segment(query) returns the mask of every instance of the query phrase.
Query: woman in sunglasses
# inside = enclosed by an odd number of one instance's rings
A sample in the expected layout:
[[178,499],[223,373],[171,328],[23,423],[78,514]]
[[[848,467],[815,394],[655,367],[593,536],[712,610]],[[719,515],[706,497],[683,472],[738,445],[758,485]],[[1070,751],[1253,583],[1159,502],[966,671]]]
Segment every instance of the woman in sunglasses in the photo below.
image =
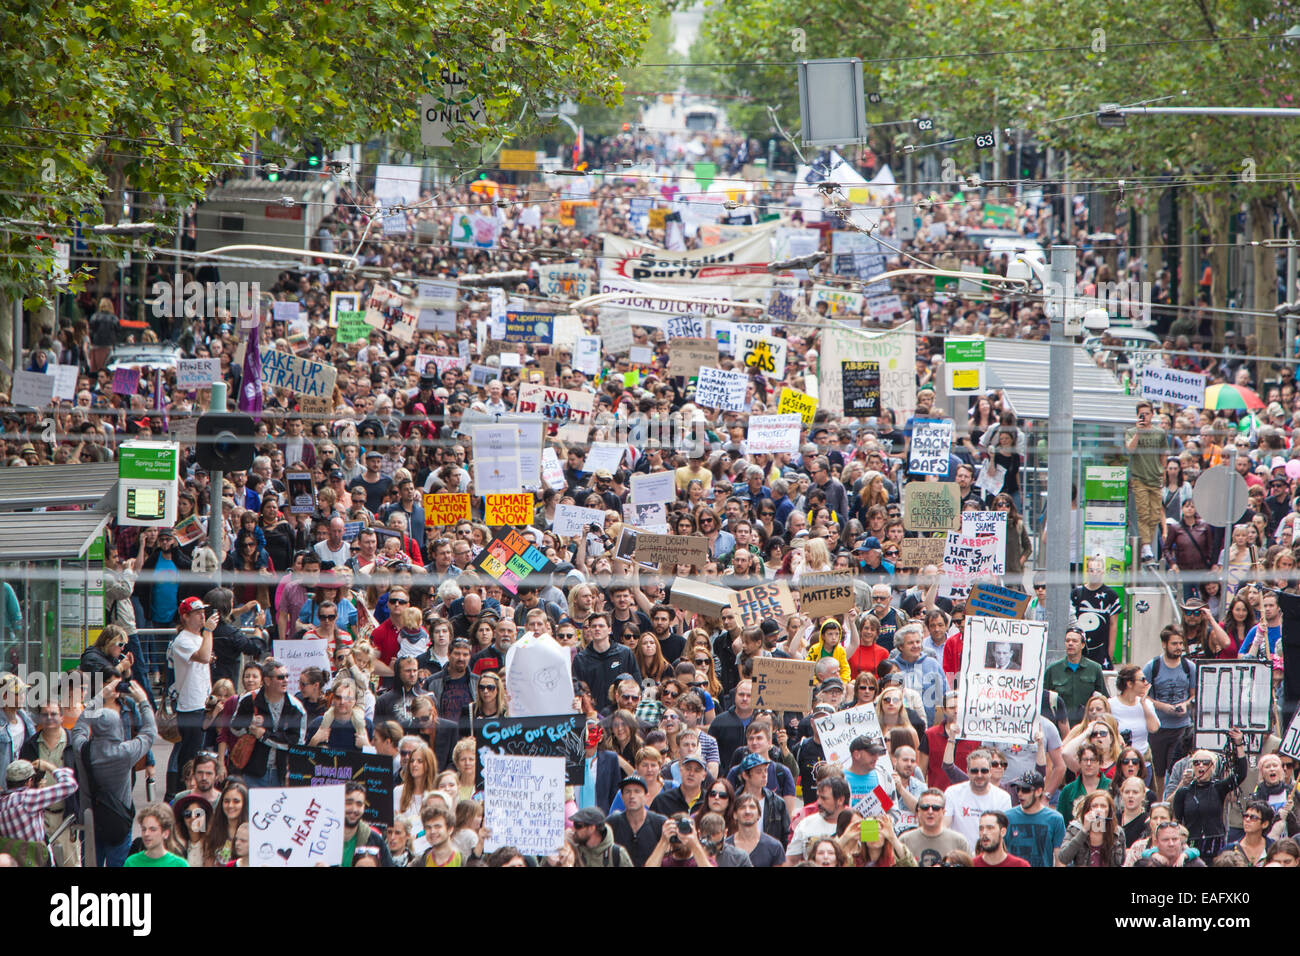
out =
[[698,803],[693,815],[696,827],[705,813],[716,813],[722,816],[726,823],[726,835],[730,836],[736,833],[735,809],[736,795],[733,785],[726,778],[718,778],[705,788],[705,799]]
[[212,807],[208,800],[197,794],[192,793],[175,799],[172,806],[175,822],[168,839],[168,851],[186,860],[190,867],[202,866],[207,825],[212,813]]
[[1062,744],[1061,753],[1067,768],[1076,773],[1080,773],[1080,761],[1078,755],[1082,747],[1090,744],[1096,748],[1099,758],[1099,771],[1106,781],[1110,781],[1114,775],[1122,747],[1122,741],[1115,718],[1109,714],[1104,715],[1088,723],[1085,731],[1071,737]]
[[1116,677],[1117,696],[1109,698],[1108,703],[1121,735],[1127,730],[1130,744],[1140,753],[1145,752],[1148,746],[1148,735],[1160,730],[1160,723],[1153,704],[1147,696],[1151,686],[1140,666],[1129,664],[1120,668]]
[[1141,751],[1136,746],[1126,745],[1121,750],[1119,757],[1116,761],[1110,789],[1118,801],[1122,785],[1128,780],[1135,778],[1142,783],[1144,791],[1144,806],[1156,802],[1156,795],[1148,788],[1147,781],[1149,772]]
[[497,671],[486,671],[480,677],[471,708],[471,720],[503,717],[508,715],[508,707],[504,694],[504,682]]

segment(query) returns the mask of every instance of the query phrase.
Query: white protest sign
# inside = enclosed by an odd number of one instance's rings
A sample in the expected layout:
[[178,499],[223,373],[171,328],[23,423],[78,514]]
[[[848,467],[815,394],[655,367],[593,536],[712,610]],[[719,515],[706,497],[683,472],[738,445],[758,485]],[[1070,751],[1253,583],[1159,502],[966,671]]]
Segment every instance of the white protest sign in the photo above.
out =
[[706,321],[703,317],[686,315],[688,316],[669,316],[666,323],[665,332],[667,338],[706,338]]
[[631,481],[631,503],[635,505],[655,503],[657,502],[670,503],[676,500],[675,474],[671,471],[664,472],[633,474]]
[[562,297],[578,299],[589,296],[594,288],[595,276],[592,270],[573,264],[549,264],[539,266],[537,272],[539,293],[551,297]]
[[1042,679],[1045,663],[1047,623],[988,616],[967,615],[962,653],[958,725],[964,738],[999,743],[1029,745],[1038,724]]
[[458,302],[459,289],[458,282],[453,279],[422,279],[417,281],[417,303],[422,306],[442,310],[455,310]]
[[1201,373],[1170,368],[1160,365],[1148,365],[1142,368],[1140,378],[1140,397],[1158,403],[1169,403],[1197,408],[1204,404],[1204,394],[1206,386],[1206,376]]
[[948,419],[915,419],[909,453],[908,472],[917,475],[946,476],[949,469],[949,461],[954,433],[954,422]]
[[601,338],[597,336],[580,335],[577,340],[573,355],[573,368],[587,375],[594,376],[599,374],[601,367]]
[[1245,736],[1247,749],[1258,754],[1263,738],[1270,732],[1273,701],[1271,662],[1251,659],[1234,660],[1203,660],[1196,663],[1196,713],[1194,747],[1221,750],[1228,741],[1227,732],[1232,729],[1241,730]]
[[746,441],[746,447],[751,454],[797,453],[802,422],[800,414],[779,414],[773,415],[753,416],[749,417]]
[[546,424],[539,416],[507,415],[499,417],[498,425],[513,424],[518,428],[519,448],[519,466],[521,487],[526,490],[540,490],[541,452]]
[[543,481],[552,489],[558,491],[563,489],[567,486],[558,457],[554,449],[548,446],[542,449],[541,472]]
[[47,373],[55,378],[55,384],[52,399],[75,401],[76,385],[80,370],[79,366],[73,365],[53,365],[47,367]]
[[781,380],[785,377],[788,344],[785,339],[767,335],[758,335],[748,332],[741,332],[736,337],[734,352],[737,361],[747,368],[754,368],[769,377]]
[[992,496],[1000,493],[1004,483],[1006,474],[1006,468],[995,464],[991,458],[984,462],[976,478],[975,485],[988,495]]
[[344,823],[345,783],[303,787],[255,787],[248,790],[249,852],[251,866],[269,868],[294,868],[341,865],[345,840]]
[[588,451],[584,469],[590,474],[600,470],[608,470],[611,474],[620,469],[627,447],[619,443],[593,442]]
[[607,316],[602,314],[598,319],[599,336],[605,351],[614,356],[627,353],[633,343],[633,337],[631,325],[625,320]]
[[16,406],[25,406],[43,410],[51,404],[56,384],[55,375],[23,370],[15,370],[12,377],[12,390],[11,401]]
[[879,362],[882,406],[893,410],[897,421],[905,421],[915,407],[916,387],[916,374],[915,322],[909,321],[886,333],[856,332],[833,323],[820,332],[820,406],[835,414],[843,414],[845,410],[840,369],[844,361],[874,361]]
[[188,390],[206,388],[210,387],[213,383],[222,381],[219,358],[201,358],[197,359],[181,359],[178,364],[177,371],[176,387],[181,390]]
[[272,655],[285,666],[289,673],[288,687],[297,687],[298,678],[304,670],[310,667],[320,667],[328,674],[333,670],[329,650],[329,640],[324,638],[309,639],[273,640]]
[[660,502],[654,502],[643,504],[625,503],[623,507],[624,521],[640,529],[656,534],[669,534],[667,516],[667,504]]
[[[853,764],[849,746],[854,739],[860,736],[886,743],[874,705],[867,704],[815,718],[819,738],[826,760],[847,769]],[[879,784],[876,792],[858,800],[853,807],[866,816],[878,815],[883,811],[891,809],[896,792],[890,756],[886,753],[878,757],[875,767]]]
[[261,380],[264,387],[285,389],[299,395],[323,398],[332,398],[337,373],[334,366],[273,349],[267,349],[261,353]]
[[767,324],[755,322],[736,322],[715,318],[710,320],[712,335],[718,342],[721,353],[725,354],[734,355],[741,335],[746,334],[758,336],[770,335],[773,327]]
[[961,533],[963,537],[972,538],[994,537],[996,541],[994,574],[1005,574],[1005,557],[1007,534],[1007,512],[989,511],[962,512],[962,524]]
[[585,528],[593,524],[600,528],[604,528],[604,511],[600,509],[595,509],[566,504],[558,504],[552,524],[551,530],[562,536],[573,537],[582,533]]
[[564,757],[534,757],[506,755],[483,751],[481,755],[484,781],[484,825],[491,832],[484,849],[490,852],[502,846],[513,846],[522,853],[541,856],[553,854],[564,843],[566,766]]
[[519,429],[513,425],[475,425],[470,428],[473,449],[474,491],[476,495],[517,493],[522,489],[521,455]]
[[647,366],[652,364],[654,360],[654,353],[652,348],[648,346],[643,346],[633,345],[629,350],[629,360],[632,365]]
[[1288,727],[1278,750],[1280,754],[1300,760],[1300,709],[1292,719]]
[[273,304],[273,321],[289,323],[293,322],[297,320],[301,309],[300,304],[296,301],[275,301]]
[[942,581],[940,596],[958,599],[965,598],[970,588],[978,579],[994,577],[996,573],[994,569],[998,559],[996,537],[970,538],[955,532],[947,532],[941,573]]
[[695,392],[695,403],[700,406],[728,411],[744,411],[745,394],[748,378],[744,373],[707,367],[700,367]]

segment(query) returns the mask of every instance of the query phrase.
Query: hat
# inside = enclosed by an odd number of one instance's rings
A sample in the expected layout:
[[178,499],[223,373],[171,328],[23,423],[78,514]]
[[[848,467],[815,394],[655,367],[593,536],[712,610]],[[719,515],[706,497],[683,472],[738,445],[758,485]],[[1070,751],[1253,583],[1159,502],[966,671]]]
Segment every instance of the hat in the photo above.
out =
[[204,604],[199,598],[191,596],[180,603],[178,612],[181,617],[193,612],[207,609],[208,605]]
[[341,470],[336,468],[337,469],[331,469],[327,476],[331,480],[341,480],[345,476]]
[[175,817],[178,821],[182,819],[184,811],[190,806],[197,805],[211,818],[214,808],[208,799],[196,793],[188,793],[177,797],[171,804],[171,808]]
[[813,714],[820,714],[822,715],[833,714],[837,711],[833,705],[826,703],[819,703],[813,709]]
[[747,754],[742,760],[740,764],[740,772],[747,772],[756,767],[770,764],[770,759],[765,755],[760,753],[752,752]]
[[372,448],[367,450],[364,457],[366,458],[375,457],[382,457],[382,453],[376,449]]
[[645,779],[638,774],[630,774],[622,780],[619,786],[620,791],[630,785],[639,786],[648,793],[648,785]]
[[[702,756],[698,754],[691,754],[691,755],[681,758],[681,764],[692,762],[696,763],[707,770],[707,765]],[[624,785],[626,785],[627,781],[625,778]]]
[[1019,789],[1032,790],[1045,787],[1045,781],[1043,775],[1035,770],[1028,770],[1014,781],[1014,788]]
[[35,775],[36,771],[32,762],[24,759],[18,759],[10,763],[6,771],[6,782],[8,786],[12,786],[25,783]]
[[779,623],[774,618],[765,618],[759,626],[764,635],[771,636],[780,633],[781,627]]
[[1280,456],[1275,456],[1271,461],[1270,466],[1270,470],[1275,471],[1279,469],[1285,470],[1286,464],[1286,460]]
[[834,617],[824,620],[819,628],[818,632],[819,636],[829,627],[832,627],[841,631],[843,631],[843,627]]
[[855,551],[862,550],[868,551],[881,549],[881,544],[877,538],[869,535],[858,540],[854,548]]
[[608,479],[612,480],[612,473],[607,469],[597,469],[594,473],[594,477],[599,480],[602,479]]
[[861,735],[852,740],[849,745],[849,752],[865,751],[878,756],[883,755],[888,751],[884,744],[880,739]]
[[575,827],[584,826],[594,826],[599,827],[605,824],[606,818],[603,812],[597,807],[591,806],[579,810],[571,816],[570,820]]
[[837,689],[844,691],[844,682],[838,677],[831,677],[822,682],[817,689],[819,693],[824,692],[829,689]]

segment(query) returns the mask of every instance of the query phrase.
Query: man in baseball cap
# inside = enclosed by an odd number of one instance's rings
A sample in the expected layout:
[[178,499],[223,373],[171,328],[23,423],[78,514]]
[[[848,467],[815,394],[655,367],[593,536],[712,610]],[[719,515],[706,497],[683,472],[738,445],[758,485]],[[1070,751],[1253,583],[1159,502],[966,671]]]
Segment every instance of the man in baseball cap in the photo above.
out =
[[573,829],[572,845],[581,865],[585,867],[632,867],[633,863],[626,850],[617,844],[603,812],[598,807],[587,807],[576,812],[571,818]]
[[[169,655],[175,675],[175,684],[178,695],[176,705],[178,725],[181,734],[175,766],[180,769],[197,754],[202,744],[204,708],[211,691],[210,664],[213,658],[213,636],[219,617],[200,598],[191,596],[182,601],[178,611],[182,627],[169,648]],[[179,772],[169,772],[166,801],[170,801],[180,789]]]
[[851,763],[845,772],[845,778],[849,784],[852,796],[851,803],[856,803],[874,792],[881,783],[880,777],[876,770],[876,766],[878,759],[888,751],[880,738],[859,735],[850,742],[849,747]]
[[[21,759],[10,762],[6,771],[4,792],[0,795],[0,837],[44,843],[46,836],[44,819],[45,809],[74,794],[78,787],[74,771],[66,767],[57,767],[45,760],[30,761]],[[43,788],[41,784],[47,774],[53,774],[54,784]]]
[[[645,780],[637,774],[630,774],[620,784],[624,810],[609,816],[608,825],[614,840],[627,854],[634,866],[643,866],[659,842],[666,815],[647,809],[646,800],[648,790]],[[671,792],[665,789],[660,795]]]

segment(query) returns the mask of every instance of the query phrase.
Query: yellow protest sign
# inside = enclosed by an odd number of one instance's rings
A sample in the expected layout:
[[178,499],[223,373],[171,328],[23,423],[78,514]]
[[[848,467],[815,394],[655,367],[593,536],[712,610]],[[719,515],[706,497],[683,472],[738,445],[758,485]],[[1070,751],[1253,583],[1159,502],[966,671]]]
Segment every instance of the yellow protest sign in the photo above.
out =
[[781,391],[778,408],[778,414],[796,413],[801,416],[802,423],[806,426],[811,426],[818,406],[818,400],[812,396],[786,386]]
[[470,494],[446,493],[426,493],[423,498],[426,527],[435,527],[451,525],[463,520],[471,520]]
[[532,524],[533,518],[534,496],[530,493],[512,493],[485,495],[485,523],[489,526],[519,526]]

